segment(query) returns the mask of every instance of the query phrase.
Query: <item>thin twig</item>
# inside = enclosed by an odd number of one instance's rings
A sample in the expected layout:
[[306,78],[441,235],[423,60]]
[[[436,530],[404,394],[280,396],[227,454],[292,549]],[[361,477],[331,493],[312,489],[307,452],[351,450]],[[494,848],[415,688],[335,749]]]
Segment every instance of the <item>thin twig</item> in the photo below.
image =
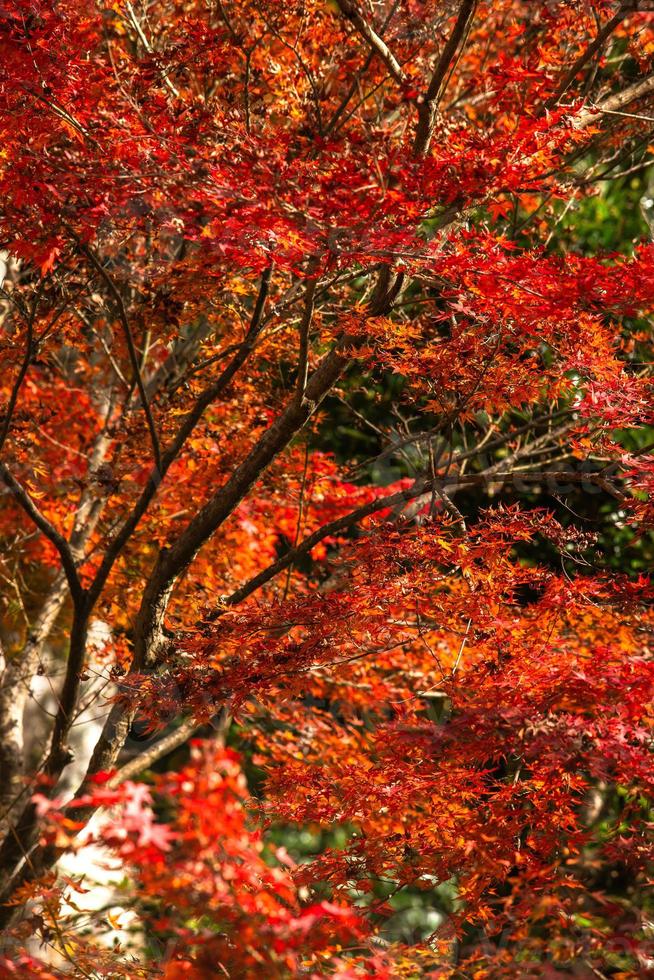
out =
[[90,247],[80,243],[83,252],[88,258],[107,286],[113,298],[124,333],[135,383],[139,392],[150,435],[155,463],[157,470],[161,470],[161,455],[159,441],[154,420],[149,403],[140,369],[139,362],[123,298],[118,288],[106,269]]
[[[130,20],[140,40],[148,54],[153,55],[154,52],[151,44],[144,32],[141,25],[136,16],[132,4],[128,1],[126,7]],[[162,68],[161,75],[164,83],[173,96],[179,99],[179,92],[175,86],[169,78],[166,70]]]
[[459,667],[464,650],[468,637],[472,621],[469,617],[467,624],[466,630],[461,643],[456,660],[452,668],[452,676],[455,675]]
[[37,291],[31,311],[27,318],[25,346],[25,351],[18,374],[12,387],[11,393],[0,431],[0,453],[3,448],[9,433],[19,393],[26,375],[34,353],[34,324],[43,287],[42,281]]
[[555,91],[545,102],[545,109],[553,108],[581,70],[596,54],[610,35],[621,22],[629,11],[630,5],[623,2],[614,16],[607,22],[594,39],[576,60],[564,77]]
[[305,305],[299,328],[299,351],[298,360],[297,391],[300,398],[304,397],[308,377],[309,359],[309,337],[314,310],[314,300],[316,288],[316,279],[312,276],[307,283]]

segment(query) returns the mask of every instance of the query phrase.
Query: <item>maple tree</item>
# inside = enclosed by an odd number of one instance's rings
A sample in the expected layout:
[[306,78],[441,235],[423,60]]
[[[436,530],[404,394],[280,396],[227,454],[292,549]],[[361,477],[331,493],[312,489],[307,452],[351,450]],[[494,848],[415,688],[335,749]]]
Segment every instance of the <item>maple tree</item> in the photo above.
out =
[[[652,525],[654,418],[651,375],[654,253],[645,219],[621,238],[602,217],[613,188],[636,187],[645,201],[652,148],[654,13],[646,2],[481,0],[152,0],[3,0],[0,4],[0,245],[3,249],[0,452],[3,612],[0,690],[1,974],[14,977],[417,977],[640,976],[652,968],[651,867]],[[85,879],[64,872],[65,859],[92,844],[118,861],[125,877],[109,910],[88,911]],[[405,897],[435,914],[417,935],[392,931]],[[137,913],[134,944],[106,942],[119,905]],[[280,845],[302,826],[321,840],[310,860]],[[79,727],[93,733],[88,757],[73,757]],[[45,682],[51,707],[34,695]]]

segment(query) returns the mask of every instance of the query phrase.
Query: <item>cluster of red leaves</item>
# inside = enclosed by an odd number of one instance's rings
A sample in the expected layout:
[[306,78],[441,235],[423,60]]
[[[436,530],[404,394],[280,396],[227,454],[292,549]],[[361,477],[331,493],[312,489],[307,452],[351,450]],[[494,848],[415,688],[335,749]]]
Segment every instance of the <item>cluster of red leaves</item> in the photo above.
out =
[[[203,634],[185,644],[177,669],[155,696],[165,705],[180,697],[204,716],[228,699],[256,748],[256,761],[268,772],[266,808],[270,819],[324,827],[342,824],[351,836],[344,850],[328,851],[297,872],[304,885],[327,880],[337,893],[373,892],[377,880],[422,889],[456,879],[461,910],[450,918],[449,928],[477,927],[537,961],[544,953],[563,964],[585,959],[599,966],[613,950],[646,963],[651,945],[636,906],[611,897],[610,881],[602,883],[592,868],[628,868],[642,889],[654,853],[639,815],[653,788],[650,751],[654,673],[646,638],[652,627],[650,583],[598,577],[574,578],[514,561],[515,542],[546,542],[566,554],[574,544],[583,552],[590,541],[575,538],[546,514],[490,513],[463,539],[441,520],[411,531],[376,534],[340,553],[330,590],[223,615],[210,641]],[[593,786],[620,786],[620,812],[590,816]],[[375,912],[392,914],[392,907],[375,904]],[[152,682],[145,680],[146,701],[152,696]],[[248,636],[247,655],[240,652],[244,634]]]
[[[62,892],[53,889],[47,911],[64,935],[70,954],[80,965],[92,961],[95,975],[111,977],[121,968],[130,976],[162,976],[169,980],[207,980],[219,970],[228,976],[322,976],[326,973],[347,980],[373,975],[381,979],[390,976],[382,958],[365,952],[369,929],[358,911],[346,903],[323,901],[301,904],[292,875],[293,863],[283,849],[265,849],[260,831],[251,825],[246,808],[247,788],[236,753],[198,740],[193,746],[188,764],[181,770],[158,778],[152,789],[128,781],[113,789],[99,785],[70,805],[37,795],[47,841],[78,849],[98,844],[120,856],[133,879],[128,894],[135,910],[145,902],[151,939],[159,942],[166,953],[157,965],[132,974],[130,952],[115,948],[112,957],[67,928],[67,919],[59,907],[65,893],[85,892],[72,881],[62,884]],[[57,974],[34,958],[0,959],[5,976],[50,978]],[[108,812],[80,842],[75,836],[86,825],[76,820],[76,811],[89,806]],[[344,962],[343,947],[360,948],[361,954]],[[168,818],[166,824],[155,818],[154,806]]]

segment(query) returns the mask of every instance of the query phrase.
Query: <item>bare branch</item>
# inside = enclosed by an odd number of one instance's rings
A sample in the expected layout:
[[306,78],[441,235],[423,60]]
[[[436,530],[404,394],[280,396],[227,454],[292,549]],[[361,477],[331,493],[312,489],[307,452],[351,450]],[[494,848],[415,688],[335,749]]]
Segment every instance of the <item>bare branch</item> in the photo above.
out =
[[373,50],[384,63],[388,69],[391,76],[401,83],[406,81],[405,73],[388,46],[361,14],[352,0],[337,0],[339,8],[343,14],[353,25],[361,36],[366,40]]
[[187,741],[198,727],[198,722],[193,718],[189,718],[181,723],[176,729],[160,739],[154,744],[138,754],[119,769],[107,783],[108,787],[112,788],[141,774],[159,760]]
[[452,32],[434,69],[427,91],[419,104],[418,111],[418,124],[414,141],[413,152],[416,157],[424,156],[429,149],[433,132],[436,110],[444,89],[444,84],[448,70],[456,55],[460,43],[467,33],[470,24],[477,4],[477,0],[462,0],[456,22]]
[[[153,48],[144,32],[142,27],[135,14],[132,4],[128,0],[126,7],[130,20],[140,40],[148,54],[154,54]],[[163,82],[174,97],[179,98],[179,92],[168,76],[168,72],[162,69],[161,74]]]
[[638,100],[654,93],[654,74],[629,86],[621,91],[605,99],[600,103],[585,110],[578,114],[574,120],[575,129],[582,129],[597,121],[598,114],[605,113],[618,113],[626,106]]
[[316,279],[312,277],[307,284],[305,305],[299,328],[299,346],[297,388],[298,394],[300,398],[304,397],[308,375],[309,359],[309,335],[314,309],[314,300],[316,289]]
[[583,68],[600,50],[606,40],[621,22],[632,7],[632,4],[622,3],[615,15],[610,19],[598,33],[595,39],[587,47],[577,59],[569,70],[564,76],[556,90],[547,100],[545,104],[546,109],[553,108],[572,83],[577,75]]
[[[197,720],[191,717],[182,722],[174,731],[156,741],[153,745],[146,748],[123,765],[108,781],[107,786],[112,788],[139,775],[158,761],[185,743],[201,725]],[[217,721],[211,724],[214,730],[214,738],[222,742],[231,722],[231,716],[227,710],[223,709]],[[84,792],[85,788],[83,784],[79,792]]]
[[117,286],[101,262],[89,246],[80,243],[81,249],[88,258],[107,286],[113,298],[124,333],[135,383],[138,389],[150,434],[154,458],[157,469],[161,468],[161,456],[158,436],[141,373],[140,367],[123,298]]
[[78,576],[74,556],[69,543],[37,507],[25,489],[13,475],[4,463],[0,463],[0,478],[11,491],[19,504],[37,527],[51,542],[59,553],[63,569],[66,576],[73,600],[77,603],[81,602],[85,594]]
[[67,737],[73,720],[78,698],[85,658],[88,630],[89,608],[87,603],[76,609],[71,629],[69,650],[65,676],[62,688],[58,698],[58,707],[54,722],[50,748],[43,767],[45,774],[51,776],[59,776],[64,767],[71,760],[66,744]]
[[0,430],[0,453],[3,448],[9,433],[19,393],[34,353],[34,324],[40,300],[43,284],[43,280],[37,291],[31,311],[27,317],[25,345],[25,352],[16,378],[12,387],[8,404]]

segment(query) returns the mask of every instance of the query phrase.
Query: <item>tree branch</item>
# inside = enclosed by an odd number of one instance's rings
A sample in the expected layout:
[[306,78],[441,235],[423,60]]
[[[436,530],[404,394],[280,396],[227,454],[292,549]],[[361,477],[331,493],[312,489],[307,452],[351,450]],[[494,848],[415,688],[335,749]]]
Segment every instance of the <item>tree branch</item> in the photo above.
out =
[[414,483],[412,487],[376,499],[321,527],[305,538],[295,547],[287,551],[284,555],[223,600],[219,608],[211,613],[207,618],[211,622],[220,617],[225,609],[238,604],[281,572],[294,564],[323,540],[350,528],[364,519],[380,511],[414,499],[429,490],[433,484],[433,480],[423,479]]
[[[207,617],[207,621],[215,621],[229,608],[238,604],[265,584],[306,555],[323,540],[350,528],[364,519],[383,510],[395,508],[399,505],[410,502],[434,490],[444,498],[446,510],[452,493],[486,483],[498,489],[514,474],[510,471],[496,471],[494,466],[479,474],[471,474],[451,482],[446,479],[425,478],[417,481],[411,487],[376,499],[321,527],[305,538],[300,543],[228,596]],[[518,479],[527,483],[544,484],[551,482],[589,483],[597,486],[621,502],[625,499],[602,473],[569,473],[564,471],[519,472]],[[457,519],[461,521],[461,515],[457,512]]]
[[[175,584],[202,546],[229,516],[267,467],[301,429],[348,364],[350,359],[337,347],[324,357],[307,383],[303,398],[293,396],[286,408],[264,434],[247,458],[235,469],[231,477],[206,503],[181,533],[171,547],[162,549],[144,590],[134,627],[134,651],[130,672],[138,672],[164,654],[169,642],[163,628],[166,609]],[[134,712],[117,702],[110,713],[89,764],[88,775],[111,768],[129,730]],[[346,337],[340,343],[345,346]]]
[[[112,788],[139,775],[158,761],[185,743],[201,725],[195,718],[188,718],[179,725],[179,727],[140,752],[121,767],[108,781],[107,786]],[[222,742],[231,721],[231,717],[228,711],[223,709],[220,714],[217,722],[212,724],[217,739]],[[85,789],[84,783],[78,792],[83,793]]]
[[236,354],[214,383],[203,392],[183,420],[172,442],[160,460],[160,465],[152,471],[138,501],[107,549],[96,575],[89,589],[90,602],[96,602],[116,560],[137,526],[154,496],[161,481],[178,455],[208,406],[214,402],[228,386],[253,349],[262,324],[266,300],[269,292],[273,267],[272,263],[263,273],[251,320],[244,341],[238,346]]
[[178,728],[163,737],[131,759],[116,772],[107,783],[108,788],[112,788],[139,775],[159,760],[186,742],[199,726],[197,721],[192,717],[182,722]]
[[[137,18],[131,3],[127,0],[126,7],[131,22],[140,40],[148,54],[154,55],[154,51]],[[164,83],[170,92],[174,97],[179,98],[179,92],[168,76],[167,70],[161,70],[161,76]]]
[[124,333],[133,374],[134,381],[138,389],[150,434],[154,458],[157,469],[161,468],[161,455],[158,437],[147,394],[141,373],[139,362],[123,298],[113,279],[89,246],[81,244],[81,248],[107,286],[113,298]]
[[357,31],[368,43],[373,50],[386,66],[392,77],[402,84],[406,81],[406,76],[398,61],[380,36],[365,19],[351,0],[337,0],[339,8],[343,14],[353,25]]
[[163,616],[173,585],[178,577],[188,566],[203,543],[209,539],[226,519],[267,467],[303,427],[350,361],[337,347],[324,357],[308,381],[302,398],[293,397],[286,408],[264,434],[247,458],[236,468],[230,478],[198,512],[170,547],[162,550],[144,591],[135,627],[134,652],[135,669],[141,669],[165,643],[161,630]]
[[67,594],[67,582],[63,571],[59,571],[55,578],[36,618],[30,629],[23,649],[8,662],[3,673],[0,688],[0,803],[3,809],[0,815],[0,828],[6,831],[6,824],[16,807],[27,791],[23,780],[24,762],[23,715],[26,702],[30,693],[32,680],[38,668],[43,647],[65,603]]
[[577,115],[573,122],[576,129],[582,129],[596,121],[598,114],[616,112],[620,111],[626,106],[638,100],[654,93],[654,74],[644,79],[631,85],[619,92],[605,99],[597,105],[583,111]]
[[80,582],[73,553],[69,543],[36,506],[27,492],[4,463],[0,463],[0,478],[11,491],[19,504],[37,527],[58,551],[73,600],[77,605],[83,600],[85,594]]
[[308,281],[306,292],[305,305],[299,328],[299,346],[297,384],[298,397],[303,398],[307,383],[309,362],[309,336],[314,309],[314,300],[316,288],[316,280],[313,278]]
[[598,33],[595,39],[587,47],[577,59],[569,70],[564,76],[554,93],[545,102],[545,109],[553,108],[581,70],[594,56],[601,48],[606,40],[633,7],[631,4],[622,3],[615,15],[610,19]]
[[443,93],[445,79],[449,68],[456,55],[460,43],[467,32],[476,8],[477,0],[462,0],[453,30],[434,69],[428,88],[418,107],[418,124],[414,141],[413,152],[416,157],[424,156],[428,152],[434,128],[436,110]]
[[0,453],[3,448],[9,433],[19,393],[26,375],[34,353],[34,324],[40,300],[43,284],[42,280],[37,291],[31,311],[27,317],[25,351],[17,376],[12,387],[8,404],[0,430]]
[[70,643],[65,675],[63,685],[58,697],[58,706],[54,722],[50,748],[43,767],[44,773],[49,776],[58,777],[71,758],[66,742],[73,719],[79,693],[86,652],[90,608],[87,602],[80,608],[76,609],[71,629]]

